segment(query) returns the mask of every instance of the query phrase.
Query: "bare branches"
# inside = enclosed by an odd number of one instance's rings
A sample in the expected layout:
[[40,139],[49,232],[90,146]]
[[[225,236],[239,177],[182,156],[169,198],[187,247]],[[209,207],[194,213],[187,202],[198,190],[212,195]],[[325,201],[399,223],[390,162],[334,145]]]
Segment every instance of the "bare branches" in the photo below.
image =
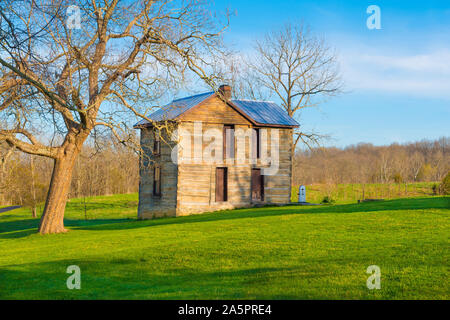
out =
[[[324,41],[312,36],[308,28],[298,25],[287,24],[281,30],[268,33],[263,39],[255,42],[254,53],[244,60],[243,70],[235,69],[244,75],[237,80],[241,93],[253,99],[259,99],[262,94],[260,88],[264,88],[266,96],[261,98],[265,99],[269,96],[281,101],[281,105],[291,117],[298,118],[300,111],[305,108],[317,106],[328,98],[341,92],[342,88],[336,56],[332,49],[326,46]],[[323,136],[312,133],[299,132],[294,140],[294,147],[299,140],[308,145],[316,145]]]
[[[17,129],[13,130],[0,130],[0,142],[5,141],[10,147],[14,147],[21,151],[31,154],[43,156],[51,158],[56,158],[57,154],[57,149],[55,148],[45,146],[38,142],[36,138],[29,132],[23,129]],[[31,143],[25,142],[15,136],[18,134],[22,135],[29,139]]]
[[[45,209],[39,232],[48,233],[65,231],[63,226],[64,204],[69,188],[72,169],[85,141],[91,136],[97,141],[98,134],[104,134],[104,129],[121,142],[136,145],[132,127],[137,118],[145,118],[157,98],[172,87],[178,87],[191,75],[196,75],[209,85],[214,86],[215,76],[210,74],[210,58],[221,49],[220,33],[222,29],[207,11],[207,4],[197,0],[152,0],[120,1],[80,0],[75,3],[79,9],[81,24],[74,26],[67,23],[69,5],[74,5],[70,0],[3,0],[0,9],[0,101],[0,140],[23,152],[53,158],[55,164]],[[38,141],[37,136],[50,142],[45,144]]]
[[324,140],[329,138],[329,136],[328,135],[320,134],[313,132],[309,132],[307,133],[300,130],[294,132],[294,140],[293,142],[294,146],[297,146],[299,141],[300,141],[310,149],[321,147],[321,142]]
[[[3,146],[0,142],[0,151],[2,151],[0,154],[0,173],[2,174],[6,174],[6,164],[8,160],[12,155],[15,149],[16,148],[9,146],[7,147]],[[2,149],[6,149],[6,151],[4,150]],[[1,188],[1,184],[0,186]]]
[[[213,87],[215,77],[209,74],[209,55],[221,51],[220,34],[224,28],[218,28],[200,1],[150,1],[144,0],[125,3],[115,0],[109,2],[80,0],[77,4],[83,18],[79,29],[68,28],[66,10],[71,3],[61,0],[21,1],[20,5],[12,0],[5,0],[0,11],[0,46],[5,52],[0,58],[0,92],[0,111],[7,112],[2,116],[6,126],[5,130],[11,130],[18,127],[31,129],[31,120],[35,120],[38,127],[54,128],[54,135],[63,138],[67,134],[84,140],[97,125],[109,121],[112,126],[105,126],[111,128],[123,122],[122,110],[128,109],[134,117],[145,117],[150,111],[147,105],[151,98],[160,98],[161,86],[177,86],[184,81],[187,73],[195,74]],[[18,88],[28,95],[17,95]],[[21,115],[34,114],[26,119]],[[107,113],[109,117],[96,118]],[[12,118],[14,124],[7,126]],[[16,141],[10,138],[10,143]]]
[[260,79],[264,86],[275,93],[288,113],[292,116],[299,110],[313,105],[313,99],[319,96],[323,98],[337,93],[342,89],[338,71],[336,58],[332,50],[325,45],[323,41],[312,36],[307,28],[300,26],[287,25],[280,31],[270,33],[261,41],[257,41],[255,47],[257,53],[256,62],[251,64],[251,69],[261,76]]

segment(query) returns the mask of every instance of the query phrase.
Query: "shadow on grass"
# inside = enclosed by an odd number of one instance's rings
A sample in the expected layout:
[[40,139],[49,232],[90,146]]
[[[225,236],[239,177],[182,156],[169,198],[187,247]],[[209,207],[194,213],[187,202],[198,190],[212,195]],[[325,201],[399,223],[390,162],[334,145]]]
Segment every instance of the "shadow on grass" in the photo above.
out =
[[355,204],[327,205],[321,206],[297,206],[293,205],[285,206],[273,207],[251,208],[221,211],[190,216],[165,218],[132,222],[124,224],[106,224],[91,226],[87,227],[91,230],[116,230],[165,225],[204,222],[225,220],[260,217],[284,215],[297,214],[315,214],[338,213],[369,212],[399,210],[414,210],[439,209],[449,207],[450,201],[450,197],[437,197],[433,198],[398,199],[393,200]]
[[[150,268],[148,262],[137,257],[129,258],[101,259],[97,260],[87,259],[69,259],[33,264],[32,268],[26,265],[11,265],[7,267],[0,268],[0,279],[2,286],[0,293],[0,299],[168,299],[231,298],[236,299],[249,298],[299,299],[301,295],[286,294],[282,295],[270,293],[273,279],[287,279],[278,285],[285,286],[290,284],[289,279],[296,277],[301,274],[302,278],[317,279],[326,275],[323,271],[313,270],[306,271],[298,266],[282,267],[239,268],[233,270],[221,271],[213,268],[208,271],[190,270],[170,265],[162,272],[156,268]],[[71,265],[78,265],[82,271],[82,290],[69,290],[66,285],[66,279],[71,275],[66,273],[66,268]]]
[[[6,222],[0,221],[0,238],[8,239],[25,237],[31,234],[36,233],[39,223],[39,219],[22,219],[24,220],[4,221]],[[125,223],[123,222],[137,221],[133,219],[96,219],[88,220],[68,219],[64,219],[64,223],[66,227],[90,227],[108,224]]]
[[[139,228],[151,226],[159,226],[173,224],[193,223],[226,220],[248,218],[297,214],[315,214],[338,213],[367,212],[402,210],[420,210],[450,208],[450,197],[434,197],[432,198],[418,198],[400,199],[372,202],[357,204],[348,204],[316,206],[297,206],[293,205],[274,207],[250,208],[243,209],[229,210],[182,217],[164,218],[140,221],[132,219],[94,219],[90,220],[74,219],[65,219],[65,226],[85,230],[117,230]],[[38,219],[26,219],[22,220],[0,222],[0,238],[20,238],[36,232],[38,225]]]
[[10,206],[6,207],[0,208],[0,213],[1,213],[17,209],[23,207],[21,206]]

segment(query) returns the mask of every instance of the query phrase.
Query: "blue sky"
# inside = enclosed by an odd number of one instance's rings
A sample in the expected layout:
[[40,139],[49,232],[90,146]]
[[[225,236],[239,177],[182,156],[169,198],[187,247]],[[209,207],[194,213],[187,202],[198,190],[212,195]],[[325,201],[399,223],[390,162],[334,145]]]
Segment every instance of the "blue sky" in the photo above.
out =
[[[450,0],[402,1],[328,0],[306,1],[281,0],[275,1],[237,0],[215,1],[215,10],[220,12],[229,7],[234,13],[224,39],[236,49],[244,51],[251,50],[252,41],[272,29],[280,27],[286,22],[296,23],[301,21],[310,26],[313,32],[327,41],[338,52],[346,93],[327,101],[318,109],[307,109],[300,116],[305,128],[332,135],[326,145],[344,146],[361,142],[369,142],[377,145],[437,138],[450,135]],[[381,10],[381,30],[369,30],[365,24],[369,15],[365,12],[369,5],[378,5]]]

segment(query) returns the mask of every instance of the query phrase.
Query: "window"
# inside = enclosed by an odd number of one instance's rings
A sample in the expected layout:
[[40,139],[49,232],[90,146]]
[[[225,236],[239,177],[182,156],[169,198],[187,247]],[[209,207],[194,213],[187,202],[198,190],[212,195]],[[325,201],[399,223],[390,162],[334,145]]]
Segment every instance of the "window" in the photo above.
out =
[[153,191],[153,195],[157,196],[161,196],[161,174],[160,172],[161,170],[159,166],[155,166],[154,169],[154,174]]
[[228,201],[227,200],[227,186],[228,182],[227,169],[226,167],[224,168],[216,168],[216,202]]
[[235,155],[235,142],[234,129],[234,125],[224,125],[223,132],[223,158],[226,159],[234,159]]
[[153,150],[153,154],[158,155],[160,154],[161,150],[160,137],[158,132],[154,131],[154,141]]
[[252,133],[252,158],[255,159],[260,159],[261,157],[261,144],[260,129],[258,128],[253,128]]

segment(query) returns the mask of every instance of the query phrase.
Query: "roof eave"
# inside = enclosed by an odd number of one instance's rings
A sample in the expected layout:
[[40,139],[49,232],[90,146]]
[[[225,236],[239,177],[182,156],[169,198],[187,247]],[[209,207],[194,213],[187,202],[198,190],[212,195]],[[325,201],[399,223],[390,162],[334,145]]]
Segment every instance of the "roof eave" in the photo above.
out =
[[[140,129],[154,127],[154,124],[149,122],[141,124],[135,124],[133,127],[133,129]],[[154,123],[171,122],[177,122],[177,120],[175,119],[167,119],[169,120],[164,120],[154,121]]]
[[256,126],[266,127],[279,128],[297,128],[300,126],[298,125],[291,125],[275,124],[268,124],[256,123]]
[[145,123],[147,124],[137,124],[133,125],[133,129],[141,129],[149,127],[150,127],[154,126],[150,123]]

